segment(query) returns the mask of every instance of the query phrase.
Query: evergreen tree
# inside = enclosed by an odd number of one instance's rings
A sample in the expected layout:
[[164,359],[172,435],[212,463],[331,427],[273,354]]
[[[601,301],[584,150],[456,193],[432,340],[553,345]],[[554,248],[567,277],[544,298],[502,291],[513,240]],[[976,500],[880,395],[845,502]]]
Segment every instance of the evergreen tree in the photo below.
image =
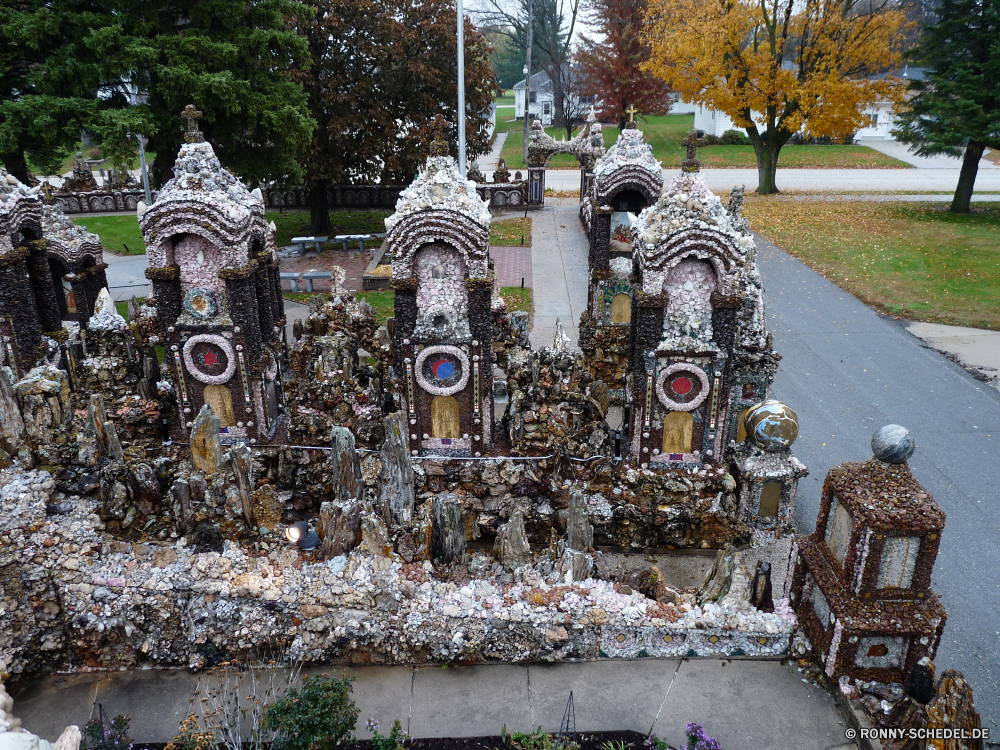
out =
[[287,78],[288,69],[301,66],[307,56],[305,43],[288,23],[292,14],[302,14],[305,7],[292,0],[148,0],[140,4],[123,0],[61,0],[57,5],[43,0],[23,0],[3,6],[0,22],[4,41],[15,43],[2,52],[5,71],[19,71],[2,80],[4,102],[0,111],[0,151],[8,168],[34,147],[76,144],[81,127],[94,135],[112,161],[128,161],[137,132],[149,137],[149,150],[157,153],[153,173],[160,184],[169,178],[185,128],[178,115],[186,104],[193,104],[205,114],[201,124],[223,164],[250,182],[284,178],[295,179],[301,174],[296,158],[310,137],[313,124],[300,86]]
[[926,28],[923,39],[912,55],[913,60],[929,68],[925,80],[910,82],[910,98],[901,105],[896,115],[898,125],[895,134],[899,141],[914,145],[918,155],[946,154],[963,157],[960,176],[951,206],[951,212],[969,213],[979,161],[986,148],[1000,149],[1000,0],[942,0],[937,9],[937,21]]

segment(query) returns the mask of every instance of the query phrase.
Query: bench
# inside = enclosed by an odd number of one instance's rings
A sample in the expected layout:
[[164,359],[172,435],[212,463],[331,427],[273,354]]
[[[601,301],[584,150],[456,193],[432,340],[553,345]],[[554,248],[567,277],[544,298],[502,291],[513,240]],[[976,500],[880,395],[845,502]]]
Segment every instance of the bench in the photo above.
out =
[[342,243],[343,249],[346,253],[349,243],[355,241],[359,243],[359,248],[362,253],[364,250],[364,242],[373,240],[377,237],[372,234],[350,234],[346,235],[335,235],[334,240]]
[[317,253],[321,251],[321,245],[328,240],[328,236],[304,236],[302,237],[293,237],[291,240],[292,244],[297,246],[299,249],[298,254],[304,254],[306,250],[306,244],[313,244]]
[[[292,272],[281,272],[279,275],[281,280],[288,280],[291,284],[291,292],[299,292],[298,283],[301,279],[301,274]],[[311,292],[311,280],[309,284]]]
[[307,286],[307,291],[311,293],[314,291],[313,286],[313,280],[324,279],[329,280],[333,277],[330,271],[310,271],[308,272],[302,273],[302,278],[304,279]]

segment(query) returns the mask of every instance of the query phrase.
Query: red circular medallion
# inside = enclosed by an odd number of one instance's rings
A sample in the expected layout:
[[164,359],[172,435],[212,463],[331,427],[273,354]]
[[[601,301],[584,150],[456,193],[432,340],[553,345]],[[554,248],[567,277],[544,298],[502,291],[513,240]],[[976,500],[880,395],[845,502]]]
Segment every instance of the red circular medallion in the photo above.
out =
[[677,377],[671,383],[671,387],[674,392],[680,395],[685,395],[691,392],[693,388],[693,384],[690,378],[686,377]]

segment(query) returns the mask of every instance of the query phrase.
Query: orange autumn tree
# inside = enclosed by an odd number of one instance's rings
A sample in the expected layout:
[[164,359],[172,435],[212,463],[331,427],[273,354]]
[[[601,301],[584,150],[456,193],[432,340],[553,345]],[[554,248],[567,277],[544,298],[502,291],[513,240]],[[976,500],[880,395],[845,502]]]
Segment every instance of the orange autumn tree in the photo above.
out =
[[745,128],[756,153],[759,176],[758,194],[777,193],[775,175],[779,151],[800,128],[808,135],[842,138],[861,128],[864,111],[877,101],[898,98],[903,82],[883,73],[895,70],[900,63],[906,20],[900,4],[884,0],[649,0],[645,32],[652,53],[646,69],[661,78],[687,101],[727,113],[738,127]]

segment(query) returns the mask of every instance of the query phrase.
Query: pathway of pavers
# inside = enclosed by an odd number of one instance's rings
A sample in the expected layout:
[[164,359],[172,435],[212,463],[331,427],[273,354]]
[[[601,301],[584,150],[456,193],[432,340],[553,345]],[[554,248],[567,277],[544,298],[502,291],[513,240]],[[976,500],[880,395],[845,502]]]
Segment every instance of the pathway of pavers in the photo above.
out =
[[[683,742],[685,724],[697,721],[728,750],[770,748],[805,750],[844,750],[856,747],[845,740],[846,725],[829,694],[804,681],[797,668],[770,661],[696,659],[678,660],[639,659],[529,665],[516,664],[457,667],[365,667],[345,670],[354,678],[352,697],[359,709],[357,736],[367,739],[366,720],[376,718],[380,732],[386,735],[395,719],[416,738],[498,735],[505,724],[508,731],[558,730],[569,695],[573,691],[577,732],[628,730],[655,734],[677,747]],[[131,717],[131,737],[144,742],[166,742],[174,737],[198,686],[198,676],[178,670],[49,677],[14,696],[14,713],[28,730],[53,741],[70,722],[82,727],[90,718],[98,701],[109,715],[126,714]],[[335,666],[306,672],[342,673]]]
[[558,317],[564,327],[575,347],[578,337],[578,324],[580,315],[586,307],[588,279],[587,255],[588,245],[579,220],[579,202],[572,199],[548,199],[544,210],[535,212],[533,216],[532,243],[532,263],[534,317],[530,338],[533,347],[552,346]]

